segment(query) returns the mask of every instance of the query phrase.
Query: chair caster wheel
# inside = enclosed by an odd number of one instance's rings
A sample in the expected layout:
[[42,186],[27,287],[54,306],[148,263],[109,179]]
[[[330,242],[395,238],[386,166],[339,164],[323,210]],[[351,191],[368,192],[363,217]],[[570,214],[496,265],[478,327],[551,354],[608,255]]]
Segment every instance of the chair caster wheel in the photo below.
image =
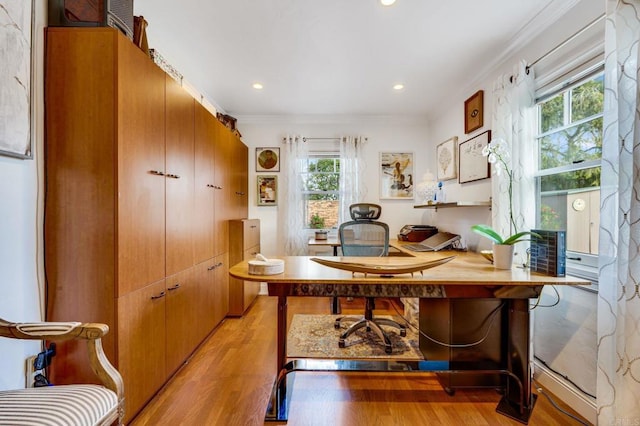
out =
[[450,388],[444,388],[445,393],[446,393],[450,396],[454,396],[455,394],[455,390]]
[[404,329],[400,329],[400,336],[402,337],[406,337],[407,333],[406,335],[406,329],[402,328]]
[[339,339],[339,348],[345,348],[345,341],[341,339],[340,341]]
[[385,348],[385,352],[388,354],[392,354],[392,347],[390,346],[386,346]]
[[334,328],[336,329],[340,329],[341,325],[340,327],[340,322],[338,321],[337,320],[334,324]]

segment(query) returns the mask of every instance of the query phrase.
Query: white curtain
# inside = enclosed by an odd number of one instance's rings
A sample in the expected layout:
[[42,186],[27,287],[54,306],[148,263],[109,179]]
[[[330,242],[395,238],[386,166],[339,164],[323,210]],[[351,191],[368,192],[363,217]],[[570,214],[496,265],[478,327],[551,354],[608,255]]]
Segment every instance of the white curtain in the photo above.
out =
[[606,4],[605,55],[605,100],[602,166],[599,258],[597,399],[598,425],[634,424],[640,422],[640,189],[640,93],[638,83],[638,70],[640,30],[640,1],[628,1],[608,0]]
[[305,231],[307,226],[304,214],[304,199],[302,194],[303,186],[302,174],[305,170],[308,153],[308,145],[302,136],[288,136],[284,140],[285,146],[282,157],[282,168],[279,199],[281,207],[280,209],[278,229],[281,230],[284,243],[285,255],[306,255],[308,235]]
[[340,192],[340,206],[339,223],[350,220],[349,205],[360,202],[365,199],[367,190],[364,177],[365,165],[363,158],[363,147],[366,141],[365,137],[345,137],[340,137],[340,180],[339,184]]
[[[518,232],[531,230],[535,225],[535,193],[534,176],[537,155],[534,148],[535,120],[535,96],[533,71],[528,69],[525,61],[520,61],[514,68],[511,74],[499,77],[494,84],[493,95],[493,118],[491,140],[504,140],[510,152],[510,168],[513,173],[512,207],[515,225],[510,219],[509,209],[508,178],[506,173],[492,175],[492,227],[504,237]],[[516,246],[516,263],[526,263],[526,252],[523,248]]]

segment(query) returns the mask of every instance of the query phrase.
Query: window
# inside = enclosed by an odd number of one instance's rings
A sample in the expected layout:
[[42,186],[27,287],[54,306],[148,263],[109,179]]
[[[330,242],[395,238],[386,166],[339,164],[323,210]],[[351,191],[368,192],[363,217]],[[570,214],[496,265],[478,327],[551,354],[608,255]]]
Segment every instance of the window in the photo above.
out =
[[326,229],[337,228],[339,219],[340,197],[339,189],[340,167],[340,158],[338,153],[324,153],[322,154],[310,154],[305,163],[302,177],[303,183],[304,215],[308,227],[322,228]]
[[597,265],[599,221],[600,179],[603,129],[604,79],[601,66],[597,70],[578,80],[566,83],[564,87],[540,98],[537,104],[538,120],[537,140],[538,156],[538,170],[536,178],[538,210],[536,223],[541,229],[556,230],[566,230],[567,246],[567,268],[571,274],[593,279]]

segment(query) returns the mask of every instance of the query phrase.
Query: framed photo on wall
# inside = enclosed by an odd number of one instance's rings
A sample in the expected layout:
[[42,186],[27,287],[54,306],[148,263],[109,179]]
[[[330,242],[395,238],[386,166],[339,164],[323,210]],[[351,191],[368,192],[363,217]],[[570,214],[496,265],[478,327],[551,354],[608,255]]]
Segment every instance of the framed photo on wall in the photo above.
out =
[[464,108],[465,120],[464,118],[465,135],[483,126],[483,90],[480,90],[465,101]]
[[280,148],[275,147],[265,148],[260,147],[256,149],[256,172],[262,172],[266,171],[271,172],[280,172]]
[[277,175],[257,175],[257,182],[258,206],[273,206],[277,205],[278,190],[277,179]]
[[455,136],[439,144],[436,149],[437,175],[437,180],[440,181],[453,179],[457,177],[457,144],[458,138]]
[[487,157],[482,154],[482,149],[489,144],[492,131],[488,130],[470,139],[459,144],[459,184],[485,179],[490,177],[490,164]]
[[414,174],[414,158],[413,153],[395,152],[381,152],[379,165],[380,175],[380,199],[414,199],[414,186],[413,182]]

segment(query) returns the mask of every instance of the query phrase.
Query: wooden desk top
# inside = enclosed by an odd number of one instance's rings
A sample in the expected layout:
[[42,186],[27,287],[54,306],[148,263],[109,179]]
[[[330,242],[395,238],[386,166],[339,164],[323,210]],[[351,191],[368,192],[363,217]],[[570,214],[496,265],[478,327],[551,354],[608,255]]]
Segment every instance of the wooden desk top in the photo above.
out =
[[[589,281],[573,277],[553,277],[531,272],[519,267],[514,267],[510,270],[498,270],[479,254],[471,252],[441,251],[439,252],[419,253],[420,256],[362,257],[324,257],[328,259],[377,265],[415,264],[418,257],[422,260],[437,259],[454,255],[455,259],[445,264],[424,271],[423,276],[419,273],[395,275],[391,277],[386,277],[370,274],[365,277],[360,273],[356,273],[354,277],[351,272],[337,269],[321,265],[311,260],[312,256],[291,256],[279,257],[285,261],[285,272],[275,275],[249,275],[247,261],[240,262],[229,269],[230,276],[244,280],[288,284],[349,284],[355,281],[359,284],[422,284],[456,286],[533,286],[552,284],[557,285],[590,285]],[[400,251],[405,250],[398,244]]]
[[324,240],[320,240],[316,239],[312,236],[308,241],[308,245],[311,246],[330,246],[334,247],[335,246],[339,247],[340,246],[340,242],[338,238],[336,237],[328,237],[328,238]]

